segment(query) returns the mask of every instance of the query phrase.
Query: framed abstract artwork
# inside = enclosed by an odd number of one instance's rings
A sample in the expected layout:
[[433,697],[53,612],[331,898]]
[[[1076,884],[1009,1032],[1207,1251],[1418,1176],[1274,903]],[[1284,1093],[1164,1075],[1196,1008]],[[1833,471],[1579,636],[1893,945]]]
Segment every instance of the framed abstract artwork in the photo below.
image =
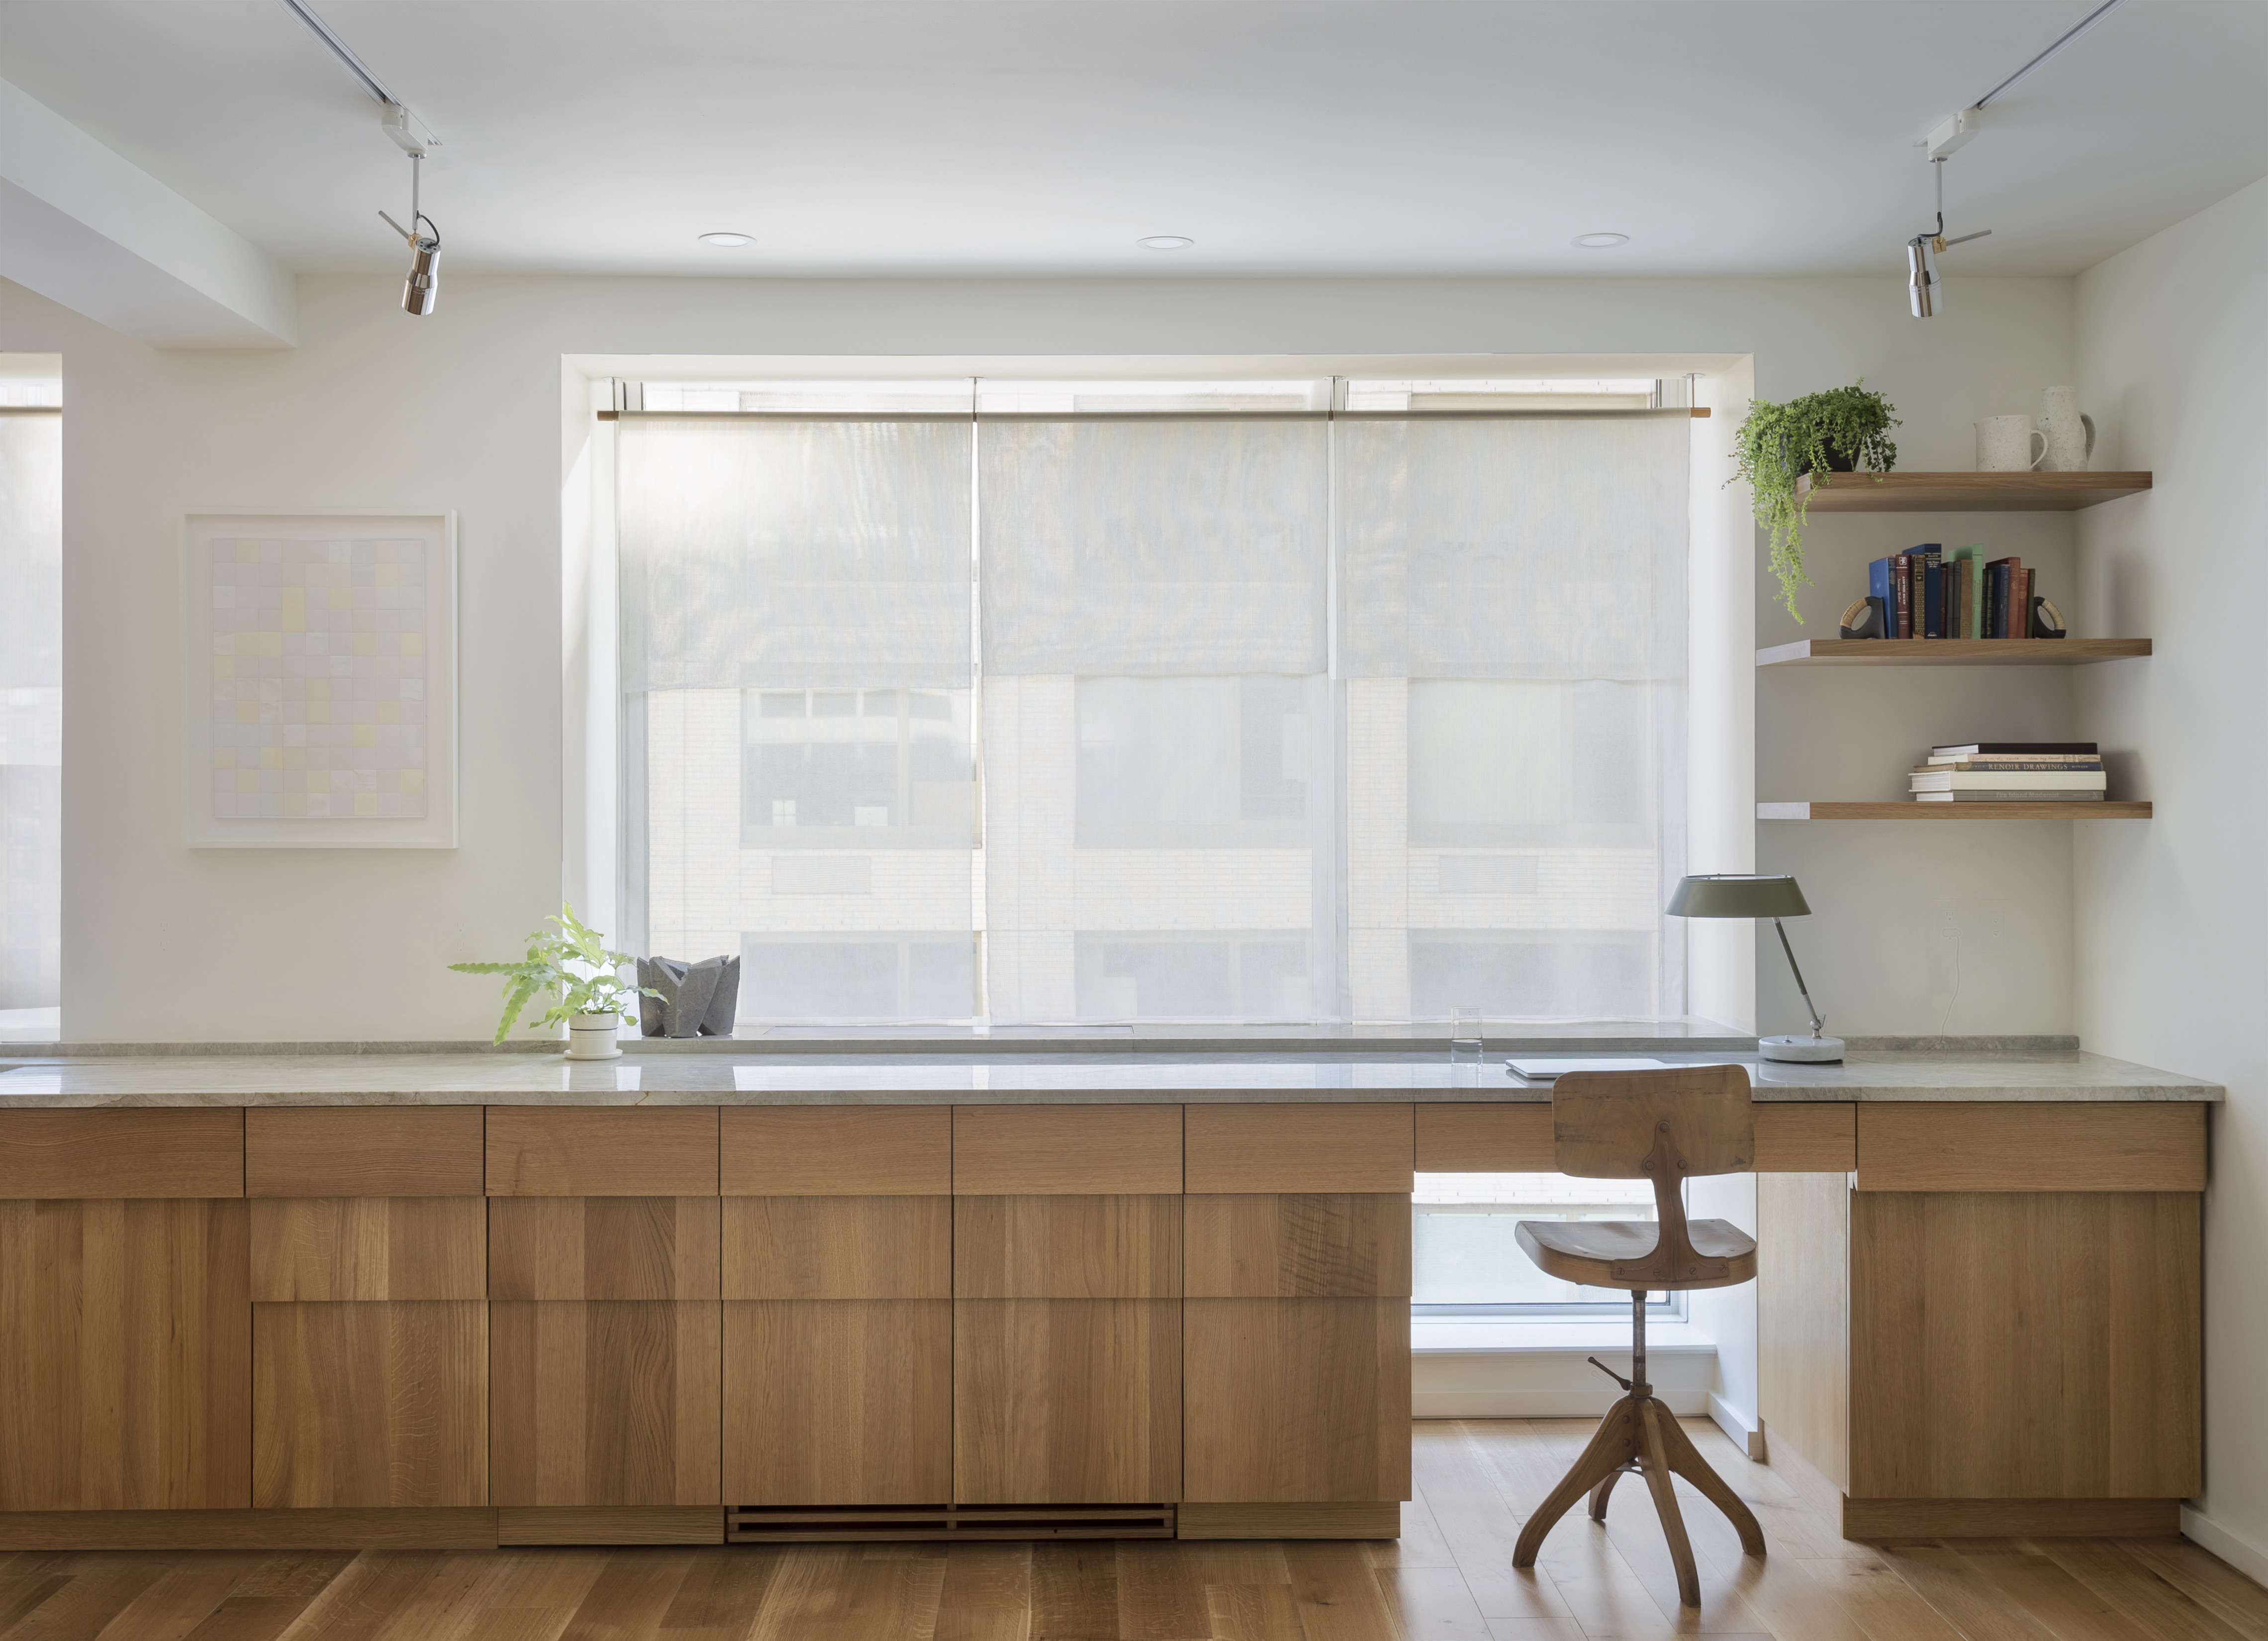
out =
[[201,848],[456,848],[458,840],[455,514],[197,514],[187,518],[183,550],[185,773],[183,796],[188,843]]

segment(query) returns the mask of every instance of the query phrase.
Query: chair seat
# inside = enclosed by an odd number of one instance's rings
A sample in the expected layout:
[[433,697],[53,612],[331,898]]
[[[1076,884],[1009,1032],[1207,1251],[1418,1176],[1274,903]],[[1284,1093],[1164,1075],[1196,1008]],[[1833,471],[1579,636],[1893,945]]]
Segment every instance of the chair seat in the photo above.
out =
[[1611,1274],[1616,1262],[1642,1259],[1655,1249],[1659,1227],[1654,1221],[1519,1221],[1515,1228],[1518,1243],[1541,1269],[1560,1279],[1584,1285],[1635,1291],[1700,1288],[1737,1284],[1753,1279],[1756,1272],[1756,1242],[1732,1223],[1720,1219],[1690,1220],[1689,1237],[1695,1252],[1705,1258],[1726,1260],[1730,1269],[1723,1277],[1706,1281],[1671,1284],[1624,1281]]

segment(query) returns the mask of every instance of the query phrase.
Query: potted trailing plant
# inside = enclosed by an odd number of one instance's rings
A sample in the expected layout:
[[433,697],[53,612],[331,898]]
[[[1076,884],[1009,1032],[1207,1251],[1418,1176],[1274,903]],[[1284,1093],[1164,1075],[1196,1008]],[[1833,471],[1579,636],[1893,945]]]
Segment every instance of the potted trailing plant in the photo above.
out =
[[571,905],[563,904],[562,915],[547,920],[528,934],[525,956],[519,962],[468,962],[449,965],[453,971],[504,975],[504,1009],[493,1041],[501,1045],[527,1004],[540,994],[556,993],[557,1001],[531,1024],[531,1029],[556,1026],[562,1019],[569,1023],[569,1058],[619,1057],[618,1031],[623,1003],[643,993],[658,997],[661,994],[625,982],[617,971],[633,960],[629,954],[605,949],[600,934],[577,920]]
[[1735,438],[1736,476],[1750,483],[1756,519],[1771,529],[1769,568],[1778,580],[1782,604],[1800,623],[1802,619],[1795,605],[1795,589],[1808,583],[1801,553],[1801,531],[1807,517],[1808,496],[1799,490],[1798,480],[1807,474],[1867,471],[1880,475],[1894,468],[1897,451],[1888,431],[1901,423],[1882,394],[1864,390],[1862,379],[1852,386],[1807,395],[1780,405],[1754,400]]

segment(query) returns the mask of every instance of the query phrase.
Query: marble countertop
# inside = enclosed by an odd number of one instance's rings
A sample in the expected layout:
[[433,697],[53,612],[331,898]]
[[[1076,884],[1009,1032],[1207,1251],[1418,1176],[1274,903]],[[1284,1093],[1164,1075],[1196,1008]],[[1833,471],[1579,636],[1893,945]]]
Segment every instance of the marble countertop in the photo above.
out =
[[[1492,1044],[1483,1066],[1451,1068],[1445,1055],[1331,1052],[1006,1054],[628,1054],[615,1061],[571,1063],[558,1056],[523,1054],[219,1054],[0,1058],[0,1107],[183,1107],[480,1104],[1228,1103],[1265,1101],[1548,1101],[1550,1085],[1525,1083],[1504,1068],[1505,1049]],[[1672,1063],[1743,1063],[1759,1100],[2219,1101],[2224,1091],[2217,1085],[2082,1051],[2029,1049],[1853,1049],[1843,1065],[1771,1064],[1748,1054],[1677,1052],[1657,1047],[1634,1050]]]

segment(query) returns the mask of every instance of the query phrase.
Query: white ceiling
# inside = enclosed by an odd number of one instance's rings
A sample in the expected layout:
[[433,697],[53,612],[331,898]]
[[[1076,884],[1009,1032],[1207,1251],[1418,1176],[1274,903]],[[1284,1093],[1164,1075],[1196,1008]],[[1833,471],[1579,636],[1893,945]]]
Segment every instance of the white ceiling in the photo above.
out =
[[[1902,240],[1930,224],[1929,168],[1916,142],[2091,11],[2095,0],[315,0],[327,21],[450,145],[424,188],[453,269],[725,274],[1862,273],[1902,267]],[[374,212],[403,213],[409,165],[377,130],[376,107],[274,0],[0,0],[0,74],[297,269],[396,269],[401,250]],[[1992,107],[1984,132],[1947,166],[1949,231],[1995,230],[1948,264],[1968,272],[2073,273],[2268,173],[2268,4],[2260,0],[2132,0]],[[754,247],[723,253],[694,243],[714,228],[753,233]],[[1602,229],[1632,236],[1610,253],[1573,249],[1572,236]],[[1153,253],[1132,242],[1163,232],[1193,236],[1191,251]]]

